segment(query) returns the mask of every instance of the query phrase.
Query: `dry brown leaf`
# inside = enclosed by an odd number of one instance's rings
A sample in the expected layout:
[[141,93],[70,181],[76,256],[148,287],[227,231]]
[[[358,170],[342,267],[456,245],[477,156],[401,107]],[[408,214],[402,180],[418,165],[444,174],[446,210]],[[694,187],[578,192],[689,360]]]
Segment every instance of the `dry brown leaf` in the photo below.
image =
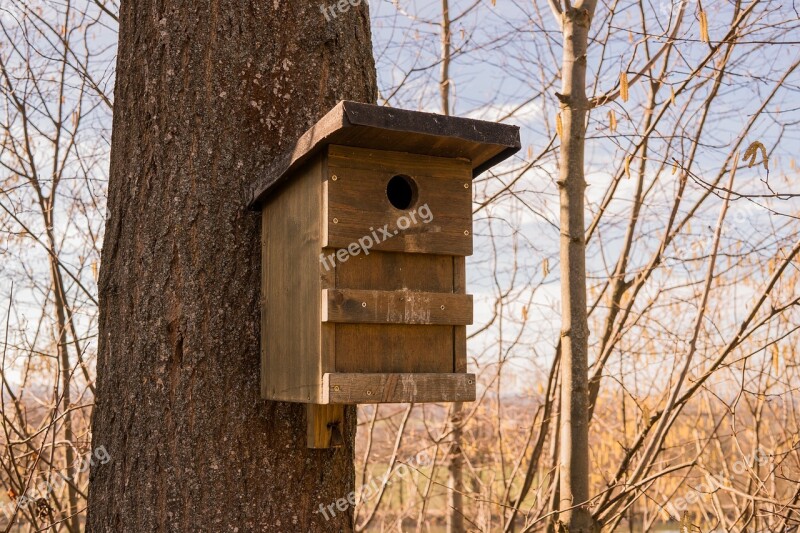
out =
[[780,362],[780,352],[777,344],[773,344],[772,349],[772,364],[773,368],[774,376],[777,376],[779,372]]
[[699,18],[701,39],[704,42],[709,43],[710,39],[708,29],[708,24],[706,12],[702,9],[699,14]]
[[767,151],[763,143],[759,141],[755,141],[749,146],[745,152],[743,159],[746,160],[750,159],[748,167],[750,168],[754,166],[756,162],[757,153],[760,151],[763,159],[762,163],[765,169],[769,171],[769,165]]
[[623,71],[620,75],[620,95],[623,101],[627,103],[629,96],[629,89],[628,82],[627,73]]

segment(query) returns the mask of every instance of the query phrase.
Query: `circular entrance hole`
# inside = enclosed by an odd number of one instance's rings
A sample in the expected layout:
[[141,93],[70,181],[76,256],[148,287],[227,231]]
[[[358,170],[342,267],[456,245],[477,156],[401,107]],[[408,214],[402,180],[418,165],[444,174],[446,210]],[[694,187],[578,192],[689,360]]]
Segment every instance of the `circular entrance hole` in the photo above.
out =
[[405,175],[395,175],[389,181],[387,185],[386,192],[387,197],[392,206],[399,210],[407,210],[415,203],[417,194],[417,186],[413,179]]

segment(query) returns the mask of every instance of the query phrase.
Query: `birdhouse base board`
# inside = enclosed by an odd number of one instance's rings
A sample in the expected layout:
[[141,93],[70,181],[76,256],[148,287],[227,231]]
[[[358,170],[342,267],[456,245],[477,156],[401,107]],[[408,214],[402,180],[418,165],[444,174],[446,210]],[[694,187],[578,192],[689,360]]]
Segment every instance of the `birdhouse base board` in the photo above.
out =
[[458,373],[325,373],[323,377],[323,403],[332,404],[420,403],[429,402],[470,402],[475,400],[476,392],[476,380],[474,374]]

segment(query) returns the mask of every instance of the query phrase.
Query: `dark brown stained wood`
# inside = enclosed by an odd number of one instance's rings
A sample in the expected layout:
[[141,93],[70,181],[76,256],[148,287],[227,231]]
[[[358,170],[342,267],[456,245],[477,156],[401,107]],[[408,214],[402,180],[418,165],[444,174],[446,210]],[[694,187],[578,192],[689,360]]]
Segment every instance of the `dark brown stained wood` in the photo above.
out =
[[[373,250],[449,255],[472,255],[471,179],[469,162],[461,159],[434,157],[388,151],[381,151],[332,145],[328,147],[328,172],[324,240],[325,246],[344,249],[352,246],[355,251],[371,246]],[[400,210],[392,206],[387,196],[387,183],[396,175],[408,176],[416,185],[416,200],[409,209]]]
[[424,325],[466,325],[472,323],[472,295],[406,291],[380,291],[345,289],[325,289],[322,296],[322,321],[340,323],[401,324]]
[[[467,372],[466,326],[458,325],[453,327],[454,361],[454,372]],[[466,259],[463,257],[453,256],[453,292],[457,294],[461,294],[465,292],[466,286],[466,272],[465,263]],[[473,303],[471,298],[470,303],[470,311],[473,312]]]
[[[453,372],[455,360],[462,359],[465,363],[466,339],[464,326],[420,326],[345,324],[336,324],[336,372]],[[416,291],[446,294],[453,294],[454,287],[459,287],[463,295],[463,284],[457,284],[454,280],[454,266],[464,265],[464,257],[459,257],[388,252],[372,252],[368,256],[362,255],[352,257],[343,263],[336,263],[336,288],[340,290],[350,289],[398,291]],[[455,345],[463,340],[460,355],[455,352]]]
[[474,177],[516,153],[520,148],[519,128],[515,126],[471,119],[404,110],[347,101],[342,101],[305,133],[285,155],[268,168],[261,178],[253,185],[250,200],[250,208],[256,208],[282,182],[293,177],[292,172],[320,149],[330,144],[335,144],[374,149],[390,149],[396,151],[443,157],[463,158],[470,161],[470,175]]
[[[331,323],[321,323],[320,372],[333,372],[335,368],[335,346],[336,325]],[[318,264],[321,290],[336,288],[336,281],[339,265],[333,262],[326,265],[320,260]],[[321,171],[319,176],[321,191],[321,214],[327,210],[327,157],[321,156]],[[322,215],[314,219],[320,223],[321,243],[325,238],[325,225],[321,223]],[[321,249],[319,254],[323,254],[325,250]]]
[[[330,144],[303,165],[292,167],[292,177],[263,203],[263,255],[262,390],[268,399],[307,403],[307,427],[309,447],[329,447],[343,415],[337,410],[324,409],[318,404],[343,403],[331,400],[323,376],[346,376],[365,391],[362,395],[349,385],[348,403],[403,401],[467,401],[474,398],[474,377],[466,378],[466,325],[472,323],[472,295],[465,295],[465,256],[472,254],[472,160]],[[397,209],[387,196],[387,183],[398,174],[412,181],[415,195],[408,209]],[[409,223],[405,226],[398,221],[403,216]]]
[[[453,266],[452,258],[447,256],[416,254],[407,254],[375,251],[367,255],[362,254],[351,257],[344,263],[336,262],[336,288],[376,290],[407,290],[431,292],[452,292]],[[336,251],[331,249],[324,249],[326,255]]]
[[441,326],[350,324],[336,324],[336,372],[432,372],[449,373],[453,372],[453,339],[452,326]]
[[315,404],[306,404],[307,444],[308,448],[322,449],[327,448],[337,448],[342,446],[342,431],[344,427],[344,418],[345,412],[344,405],[330,404],[325,405]]
[[394,403],[417,402],[466,402],[475,400],[475,374],[435,373],[410,374],[406,373],[351,373],[347,374],[335,373],[325,373],[323,380],[324,397],[327,403],[341,404],[360,403]]
[[[320,403],[320,383],[323,372],[321,350],[323,340],[321,336],[321,316],[319,300],[323,282],[320,272],[319,254],[321,249],[320,220],[322,205],[320,178],[323,168],[322,157],[318,157],[302,168],[298,178],[286,184],[281,193],[265,204],[262,214],[262,315],[261,390],[264,398],[273,400]],[[333,345],[330,332],[326,330],[325,345]]]

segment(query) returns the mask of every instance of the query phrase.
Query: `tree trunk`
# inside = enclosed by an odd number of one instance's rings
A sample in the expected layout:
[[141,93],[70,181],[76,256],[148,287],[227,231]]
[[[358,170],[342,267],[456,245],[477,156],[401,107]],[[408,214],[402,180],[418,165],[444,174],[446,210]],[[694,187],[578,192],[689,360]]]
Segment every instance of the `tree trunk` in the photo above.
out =
[[[72,427],[71,394],[71,383],[72,369],[69,358],[65,294],[63,290],[63,285],[55,255],[50,255],[49,261],[55,311],[57,320],[57,346],[61,391],[61,406],[63,414],[65,461],[65,477],[72,481],[67,487],[68,503],[66,526],[69,531],[77,533],[80,529],[78,504],[74,483],[75,467],[76,459],[73,447],[75,441]],[[52,234],[52,225],[47,225],[48,243],[51,250],[55,250],[54,241]],[[49,215],[46,222],[50,221]]]
[[[448,488],[447,493],[446,528],[447,533],[461,533],[465,531],[464,520],[463,495],[464,491],[463,474],[463,459],[461,447],[462,435],[462,417],[463,403],[455,402],[452,406],[452,410],[448,426],[451,430],[451,441],[447,451]],[[449,73],[452,52],[451,39],[449,0],[442,0],[441,47],[440,95],[442,115],[450,116],[450,89],[451,81]]]
[[589,493],[588,398],[588,325],[586,299],[584,205],[585,180],[584,175],[585,126],[588,103],[586,92],[586,55],[590,22],[594,11],[595,1],[577,2],[574,7],[567,7],[562,16],[563,47],[561,108],[560,116],[561,128],[560,174],[558,184],[560,191],[560,222],[561,238],[560,251],[562,318],[561,409],[560,464],[559,488],[560,510],[559,520],[571,533],[588,532],[596,530],[588,505]]
[[199,0],[190,3],[122,1],[106,233],[99,284],[100,308],[97,403],[93,424],[93,447],[105,446],[112,461],[92,466],[87,531],[351,531],[353,507],[341,512],[335,504],[354,490],[353,454],[355,411],[348,410],[342,449],[307,450],[303,405],[265,402],[259,398],[259,340],[260,216],[246,209],[249,185],[305,130],[341,98],[374,102],[377,92],[366,3],[324,13],[317,0]]
[[452,441],[449,448],[447,469],[448,473],[448,489],[446,525],[447,533],[461,533],[465,532],[463,496],[464,488],[463,471],[464,461],[461,443],[463,439],[462,428],[463,404],[457,401],[453,406],[453,412],[450,419],[450,427],[452,427]]

